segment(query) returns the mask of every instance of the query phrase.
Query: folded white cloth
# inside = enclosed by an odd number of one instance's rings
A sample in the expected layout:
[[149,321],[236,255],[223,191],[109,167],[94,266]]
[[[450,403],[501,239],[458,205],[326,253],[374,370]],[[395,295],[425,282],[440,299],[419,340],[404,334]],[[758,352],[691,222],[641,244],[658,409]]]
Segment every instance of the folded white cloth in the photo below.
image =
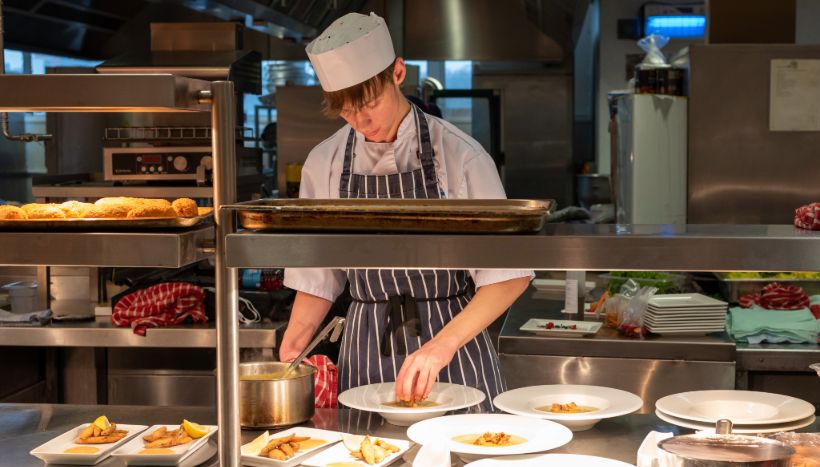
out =
[[423,445],[422,445],[413,462],[413,467],[450,467],[451,463],[451,457],[449,449],[443,440],[437,440]]
[[645,438],[639,448],[637,456],[637,467],[682,467],[683,463],[678,457],[664,451],[658,447],[658,443],[663,440],[672,437],[674,433],[651,431]]

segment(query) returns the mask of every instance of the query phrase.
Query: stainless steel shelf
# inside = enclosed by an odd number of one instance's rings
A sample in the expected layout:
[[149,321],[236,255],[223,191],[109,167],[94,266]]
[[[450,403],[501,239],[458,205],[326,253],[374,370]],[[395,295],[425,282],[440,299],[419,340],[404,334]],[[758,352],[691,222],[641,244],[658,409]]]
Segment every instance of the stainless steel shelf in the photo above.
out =
[[152,198],[179,198],[183,197],[204,198],[213,198],[213,187],[209,186],[136,186],[132,185],[118,186],[112,186],[107,183],[85,183],[81,185],[32,186],[32,193],[35,198],[93,198],[126,196]]
[[[216,332],[214,323],[157,328],[149,328],[144,336],[135,335],[130,328],[115,327],[108,317],[98,317],[92,322],[55,323],[42,327],[0,327],[0,346],[64,347],[144,347],[167,348],[216,348]],[[239,337],[239,345],[243,348],[275,348],[285,323],[281,322],[267,323],[240,326]]]
[[811,372],[809,365],[820,362],[820,347],[816,344],[760,344],[756,345],[737,343],[737,362],[739,369],[750,371],[795,372]]
[[211,106],[198,102],[198,92],[211,89],[211,82],[167,74],[51,74],[47,75],[0,75],[0,111],[21,112],[157,112],[208,111]]
[[123,231],[101,232],[46,232],[40,231],[0,232],[0,265],[17,266],[42,265],[53,266],[101,266],[178,268],[206,258],[211,254],[202,248],[213,243],[214,229],[212,225],[205,225],[198,228],[176,231],[143,231],[139,232]]
[[264,267],[453,268],[583,270],[731,271],[736,270],[769,271],[820,271],[820,233],[801,230],[788,225],[597,225],[555,224],[536,235],[400,235],[376,234],[281,234],[246,231],[228,235],[226,246],[228,267]]

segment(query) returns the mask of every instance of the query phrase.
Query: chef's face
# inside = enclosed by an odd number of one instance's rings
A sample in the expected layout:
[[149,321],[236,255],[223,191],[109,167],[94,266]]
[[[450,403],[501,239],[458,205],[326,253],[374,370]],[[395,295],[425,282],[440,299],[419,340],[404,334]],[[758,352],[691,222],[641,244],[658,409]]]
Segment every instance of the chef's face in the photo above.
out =
[[358,109],[346,104],[341,110],[340,115],[353,129],[363,134],[367,141],[378,142],[390,142],[395,140],[398,127],[409,107],[408,103],[401,92],[400,86],[406,76],[406,68],[402,59],[398,58],[394,66],[393,81],[384,87],[380,94],[369,99],[364,106]]

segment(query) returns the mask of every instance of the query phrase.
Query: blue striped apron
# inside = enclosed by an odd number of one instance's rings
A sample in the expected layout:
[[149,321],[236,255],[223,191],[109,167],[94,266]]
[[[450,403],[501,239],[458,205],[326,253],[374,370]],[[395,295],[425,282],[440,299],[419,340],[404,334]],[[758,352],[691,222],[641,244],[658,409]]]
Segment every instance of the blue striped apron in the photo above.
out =
[[[427,342],[464,308],[475,293],[474,283],[466,270],[351,269],[346,272],[353,300],[348,311],[339,359],[340,391],[363,385],[394,381],[406,357]],[[351,129],[347,141],[340,187],[340,198],[440,198],[434,162],[434,154],[426,118],[416,106],[412,106],[419,144],[420,168],[413,171],[386,175],[364,175],[352,173],[355,150],[355,131]],[[438,381],[469,385],[483,391],[487,398],[478,410],[493,411],[492,399],[506,389],[500,370],[498,357],[485,330],[459,349],[449,365],[440,371]]]

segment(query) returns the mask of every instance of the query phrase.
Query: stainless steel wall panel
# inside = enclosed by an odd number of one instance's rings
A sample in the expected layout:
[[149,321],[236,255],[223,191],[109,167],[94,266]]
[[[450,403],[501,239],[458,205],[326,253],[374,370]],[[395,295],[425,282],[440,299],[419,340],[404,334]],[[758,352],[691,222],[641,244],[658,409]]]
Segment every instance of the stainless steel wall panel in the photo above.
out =
[[792,223],[795,207],[820,199],[820,186],[817,182],[816,160],[820,139],[820,132],[769,132],[769,107],[770,63],[771,59],[820,59],[820,46],[768,45],[695,45],[690,48],[691,63],[689,131],[688,223],[759,224]]

